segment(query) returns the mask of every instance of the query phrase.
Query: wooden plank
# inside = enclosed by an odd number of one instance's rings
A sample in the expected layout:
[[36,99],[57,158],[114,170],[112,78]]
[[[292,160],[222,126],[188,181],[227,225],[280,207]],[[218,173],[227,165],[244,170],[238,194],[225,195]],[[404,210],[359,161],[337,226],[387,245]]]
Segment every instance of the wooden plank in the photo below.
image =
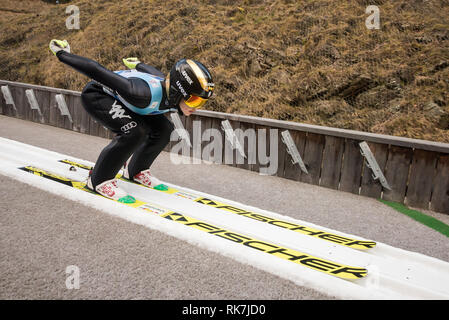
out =
[[26,97],[25,90],[28,88],[20,87],[15,87],[14,93],[13,95],[17,110],[18,110],[18,118],[25,120],[30,120],[31,114],[31,110]]
[[257,136],[256,143],[256,162],[254,166],[253,170],[259,173],[267,166],[261,161],[264,154],[265,155],[266,155],[269,149],[269,139],[267,139],[267,127],[263,125],[256,125],[256,138]]
[[257,141],[257,158],[259,165],[259,174],[266,175],[273,175],[277,174],[278,168],[278,151],[279,147],[278,142],[279,137],[278,136],[279,132],[278,129],[264,126],[258,126]]
[[48,101],[49,93],[44,91],[38,90],[34,90],[34,93],[41,112],[40,115],[37,110],[33,111],[34,113],[34,121],[37,122],[44,124],[46,123],[45,115],[44,110],[44,104],[48,103]]
[[[31,109],[31,105],[29,101],[27,96],[25,94],[25,99],[27,108],[29,108],[29,116],[28,120],[34,122],[40,122],[41,118],[40,120],[39,112],[37,110]],[[37,94],[36,90],[33,90],[33,92],[36,99],[36,101],[38,101]],[[38,103],[39,107],[40,107],[39,101]],[[28,90],[32,90],[33,89],[26,89]]]
[[[0,89],[0,113],[1,115],[5,115],[6,109],[6,104],[5,97],[4,97],[2,92]],[[0,83],[0,87],[2,85],[6,85]]]
[[[67,116],[61,114],[61,110],[59,108],[57,103],[56,106],[56,111],[57,109],[56,116],[56,126],[60,128],[64,128],[66,127],[66,123],[65,123]],[[67,105],[67,100],[66,95],[62,95],[63,98]]]
[[350,139],[346,139],[345,144],[342,167],[339,190],[356,194],[359,194],[360,190],[361,181],[362,175],[362,171],[364,158],[361,154],[359,145],[360,141]]
[[89,132],[89,120],[90,116],[83,108],[80,113],[81,118],[80,119],[80,132],[86,134],[90,133]]
[[246,157],[244,164],[239,164],[238,167],[244,169],[255,172],[259,172],[258,146],[258,127],[252,123],[248,123],[243,120],[240,124],[240,130],[245,133],[246,137],[245,137],[243,149],[245,153]]
[[50,97],[50,93],[46,91],[40,90],[35,90],[36,98],[38,102],[41,109],[42,117],[41,116],[40,122],[44,124],[48,124],[49,122],[49,113]]
[[193,160],[194,159],[201,159],[201,129],[202,125],[201,120],[197,115],[192,114],[189,118],[189,126],[190,142],[192,143],[192,147],[190,150],[190,155],[192,159],[193,163],[198,163],[197,160]]
[[[165,148],[166,152],[172,152],[177,154],[181,154],[181,152],[174,152],[174,151],[173,147],[180,143],[182,143],[181,140],[176,132],[176,128],[175,128],[172,133],[171,136],[171,140]],[[167,115],[167,117],[172,123],[170,115]],[[174,127],[174,124],[173,125]]]
[[220,127],[223,137],[224,140],[222,141],[224,142],[223,147],[224,147],[223,152],[223,164],[226,165],[232,166],[234,162],[235,157],[234,156],[235,152],[232,145],[228,139],[224,130],[223,129],[220,120]]
[[[193,159],[200,159],[201,157],[201,141],[200,137],[201,131],[201,121],[200,121],[198,116],[194,115],[189,116],[190,120],[191,120],[189,128],[189,132],[192,145],[191,152],[192,161],[194,160]],[[198,162],[195,160],[195,164],[196,163]]]
[[6,108],[6,104],[5,99],[3,95],[0,90],[0,115],[5,115]]
[[410,168],[411,160],[412,162],[413,151],[412,149],[395,146],[391,146],[389,150],[388,161],[387,159],[386,168],[384,174],[392,190],[385,189],[383,195],[383,199],[390,201],[394,201],[402,203],[404,202],[408,180]]
[[[2,99],[2,114],[4,114],[6,116],[13,117],[17,117],[17,113],[15,110],[13,105],[12,104],[8,104],[6,103],[6,99],[4,96],[2,91],[0,91],[1,93]],[[15,88],[14,83],[12,84],[0,83],[1,86],[5,86],[7,85],[10,92],[12,98],[15,103],[16,107],[17,105],[18,104],[14,101],[16,100],[14,96]]]
[[99,129],[100,125],[94,118],[90,116],[89,119],[89,134],[93,136],[99,136]]
[[64,97],[70,114],[72,119],[72,121],[71,122],[68,116],[64,116],[63,128],[70,130],[73,130],[73,120],[74,112],[75,108],[73,98],[72,100],[72,95],[65,95]]
[[[236,161],[236,155],[238,151],[234,149],[231,143],[228,139],[225,132],[222,128],[221,123],[223,121],[220,121],[220,129],[222,133],[224,140],[223,162],[223,164],[230,166],[236,167],[237,166]],[[237,128],[240,128],[240,123],[235,121],[229,121],[234,133]]]
[[[238,150],[237,149],[233,149],[232,154],[233,154],[232,159],[232,163],[228,164],[234,167],[237,167],[237,162],[240,156],[240,154]],[[240,121],[238,121],[230,120],[231,127],[233,128],[234,132],[235,133],[237,129],[241,128],[240,127]]]
[[[292,164],[292,157],[286,152],[284,159],[284,178],[292,180],[299,181],[302,172],[299,164]],[[289,131],[295,144],[302,159],[304,160],[304,154],[307,136],[306,132],[290,130]],[[282,143],[284,149],[286,150],[286,146]]]
[[345,139],[337,137],[325,136],[325,143],[323,157],[323,161],[320,180],[320,186],[331,188],[337,190],[339,187],[340,176],[342,167],[342,159],[344,151]]
[[257,138],[257,133],[255,129],[253,124],[251,124],[244,122],[240,122],[240,134],[237,136],[243,148],[246,158],[243,158],[238,152],[236,153],[237,167],[243,169],[250,170],[252,165],[257,162],[257,154],[256,150]]
[[[362,176],[362,180],[361,184],[360,195],[375,198],[380,198],[382,191],[382,186],[378,180],[374,180],[372,176],[372,170],[366,166],[366,160],[363,167]],[[368,143],[368,144],[382,172],[385,172],[385,167],[387,159],[388,153],[388,145],[373,143]]]
[[60,113],[59,108],[58,110],[57,102],[55,96],[58,94],[56,93],[51,92],[50,95],[50,99],[49,118],[49,124],[53,126],[57,126],[58,122],[57,123],[58,117],[58,113]]
[[414,152],[410,172],[410,176],[407,189],[405,205],[420,208],[429,209],[431,198],[432,189],[436,172],[436,165],[439,155],[438,153],[416,149]]
[[98,124],[98,137],[105,138],[107,137],[107,130],[101,123],[97,122]]
[[69,95],[69,102],[72,106],[73,108],[72,121],[73,119],[72,130],[73,130],[80,133],[81,125],[82,112],[85,112],[83,105],[82,107],[81,97],[73,95]]
[[102,138],[107,138],[108,134],[107,132],[108,130],[107,128],[100,124],[99,125],[98,136]]
[[[39,120],[38,119],[36,116],[38,114],[37,110],[35,110],[31,109],[31,105],[29,101],[25,91],[30,89],[26,88],[24,88],[23,92],[24,106],[26,110],[25,111],[25,118],[26,120],[35,122]],[[34,93],[34,90],[33,91]]]
[[31,121],[32,117],[32,111],[27,99],[25,91],[28,88],[18,88],[19,90],[17,93],[21,96],[17,99],[19,107],[20,105],[19,111],[21,115],[21,119],[29,121]]
[[[209,158],[215,163],[218,164],[222,164],[224,161],[224,133],[221,129],[220,124],[221,126],[221,122],[220,119],[216,119],[210,118],[212,119],[211,123],[211,127],[214,131],[214,137],[210,143],[216,144],[216,148],[212,151]],[[217,141],[214,140],[217,139]]]
[[434,187],[431,200],[430,209],[437,212],[449,214],[449,154],[440,154],[437,165],[437,172],[436,177],[434,183]]
[[196,159],[201,160],[202,156],[202,133],[204,129],[204,124],[201,117],[193,114],[193,115],[189,116],[192,117],[192,133],[191,137],[192,147],[192,159]]
[[192,157],[193,153],[193,119],[192,114],[191,116],[185,117],[185,125],[184,123],[185,128],[188,133],[189,138],[192,146],[185,155],[185,156]]
[[[5,115],[9,116],[10,117],[17,117],[17,113],[14,109],[13,105],[11,104],[6,104],[5,102]],[[8,87],[11,94],[11,96],[15,103],[15,99],[14,95],[15,89],[13,85],[9,84]],[[17,106],[17,103],[14,104]]]
[[[180,145],[176,147],[180,147],[182,143],[183,144],[186,144],[184,147],[185,149],[187,146],[187,144],[180,137],[177,133],[174,133],[172,137],[172,138],[176,140],[171,141],[169,145],[168,152],[172,152],[174,146],[180,144]],[[179,114],[180,119],[182,124],[185,130],[186,129],[187,131],[186,124],[186,116]],[[175,154],[182,155],[182,150],[178,150]],[[168,114],[168,118],[170,119],[171,122],[171,118]],[[190,149],[189,152],[190,154]]]
[[253,137],[248,139],[248,142],[244,149],[245,153],[247,156],[246,162],[247,164],[246,169],[252,171],[258,171],[257,167],[258,159],[258,153],[257,155],[258,148],[258,144],[257,129],[255,125],[250,123],[242,122],[241,121],[241,126],[245,131],[248,130],[252,131],[253,133],[252,132]]
[[278,163],[278,168],[276,174],[276,176],[280,177],[284,177],[285,162],[285,158],[290,156],[287,152],[286,146],[282,141],[282,137],[281,132],[285,130],[280,128],[276,128],[278,131],[277,137],[278,143],[277,153]]
[[24,100],[25,91],[23,87],[10,86],[9,88],[10,88],[11,95],[15,103],[16,111],[16,112],[13,111],[14,115],[16,118],[26,120],[26,108],[28,107]]
[[211,118],[203,117],[199,117],[200,120],[201,118],[201,138],[200,136],[201,142],[201,159],[205,161],[212,161],[211,156],[210,154],[206,154],[204,151],[205,149],[212,139],[210,134],[211,134],[212,119]]
[[198,157],[202,159],[202,160],[209,161],[209,158],[211,156],[203,153],[204,148],[208,145],[210,138],[210,136],[208,135],[211,124],[211,120],[206,117],[197,116],[197,120],[201,121],[199,141],[200,139],[200,152]]
[[308,175],[302,172],[300,177],[300,181],[306,183],[317,185],[319,185],[320,174],[323,156],[323,152],[325,141],[325,136],[313,133],[308,133],[307,135],[306,142],[303,159],[307,169]]
[[[175,132],[177,131],[173,130],[174,133],[173,134],[171,137],[171,139],[175,139],[171,141],[170,142],[167,148],[167,152],[172,152],[174,146],[175,146],[181,143],[182,144],[186,143],[181,139],[181,137]],[[187,120],[185,119],[189,117],[187,117],[181,114],[179,114],[179,117],[184,128],[185,129],[187,130],[186,125]],[[175,152],[176,154],[181,155],[182,155],[181,149],[177,151],[179,152]],[[171,121],[171,116],[168,114],[167,116],[170,121]],[[189,134],[189,139],[190,137],[190,132]],[[180,147],[181,145],[177,146]],[[186,146],[187,148],[187,143]]]
[[[277,128],[269,127],[267,131],[269,139],[269,144],[268,142],[269,148],[269,172],[267,172],[267,174],[272,175],[277,175],[280,165],[279,157],[279,153],[280,147],[282,143],[280,140],[280,132],[279,128]],[[283,158],[282,157],[282,167],[284,163]],[[281,150],[285,152],[285,149],[281,149]]]
[[235,166],[242,169],[246,169],[249,168],[248,161],[248,143],[250,143],[250,139],[245,135],[249,132],[245,130],[245,124],[241,122],[238,123],[239,127],[234,129],[235,134],[237,139],[241,145],[246,158],[242,156],[239,152],[235,152],[235,156],[234,163],[235,161]]
[[[13,106],[10,104],[6,104],[6,100],[2,93],[2,95],[4,104],[3,113],[5,116],[14,117],[15,117],[15,114]],[[10,89],[10,86],[9,87]]]
[[35,95],[41,109],[42,115],[41,123],[48,124],[49,124],[50,114],[50,104],[51,96],[50,92],[42,90],[35,90]]
[[16,92],[17,90],[15,86],[8,85],[11,96],[15,104],[15,110],[12,104],[8,104],[9,109],[10,111],[9,116],[17,118],[20,118],[19,110],[17,101]]
[[265,165],[260,163],[260,154],[265,153],[266,154],[269,149],[269,145],[265,144],[261,142],[261,137],[263,136],[265,137],[265,141],[270,141],[266,138],[267,136],[267,127],[262,125],[255,125],[256,142],[253,150],[252,151],[255,155],[255,163],[250,167],[251,171],[257,172],[260,173],[261,168],[265,167]]

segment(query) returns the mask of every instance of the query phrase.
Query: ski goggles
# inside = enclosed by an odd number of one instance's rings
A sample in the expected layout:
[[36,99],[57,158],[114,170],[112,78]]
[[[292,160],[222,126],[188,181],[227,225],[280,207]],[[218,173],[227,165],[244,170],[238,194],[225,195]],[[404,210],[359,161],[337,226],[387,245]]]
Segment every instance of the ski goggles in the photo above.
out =
[[190,108],[194,108],[196,109],[200,108],[206,103],[208,99],[205,99],[198,96],[192,95],[191,95],[189,99],[185,100],[186,105],[190,107]]

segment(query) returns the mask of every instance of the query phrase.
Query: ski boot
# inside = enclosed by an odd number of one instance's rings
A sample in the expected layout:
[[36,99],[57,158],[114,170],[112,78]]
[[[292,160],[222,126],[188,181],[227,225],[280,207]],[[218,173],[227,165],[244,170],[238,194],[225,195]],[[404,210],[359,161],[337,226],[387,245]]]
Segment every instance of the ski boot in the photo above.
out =
[[89,189],[96,192],[105,197],[119,202],[128,204],[137,202],[135,198],[129,195],[122,189],[117,185],[117,179],[113,179],[105,181],[94,188],[91,181],[91,177],[89,172],[89,175],[86,186]]

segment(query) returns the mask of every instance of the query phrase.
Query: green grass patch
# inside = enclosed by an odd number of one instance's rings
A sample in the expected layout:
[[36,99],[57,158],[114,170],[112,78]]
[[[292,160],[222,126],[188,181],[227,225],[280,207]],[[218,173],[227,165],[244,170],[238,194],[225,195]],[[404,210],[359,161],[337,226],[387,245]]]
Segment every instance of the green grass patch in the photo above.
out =
[[421,223],[439,232],[448,237],[449,237],[449,226],[441,221],[433,217],[424,214],[418,211],[411,209],[400,203],[378,199],[383,203],[391,207],[397,211],[404,214]]

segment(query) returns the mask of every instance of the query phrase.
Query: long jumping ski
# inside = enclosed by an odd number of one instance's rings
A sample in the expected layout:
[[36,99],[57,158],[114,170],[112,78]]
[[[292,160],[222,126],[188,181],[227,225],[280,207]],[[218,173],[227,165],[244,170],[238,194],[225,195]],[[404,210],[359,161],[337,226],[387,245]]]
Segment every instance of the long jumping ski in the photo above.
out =
[[[202,196],[191,192],[187,192],[168,187],[162,184],[155,186],[152,188],[161,192],[178,196],[194,201],[198,203],[216,208],[226,212],[244,216],[248,218],[263,222],[282,228],[335,243],[344,246],[355,249],[365,250],[373,248],[376,246],[376,242],[370,241],[352,239],[306,226],[286,221],[281,220],[254,212],[253,212],[224,203],[211,198],[202,197]],[[72,160],[63,159],[65,160],[59,160],[59,162],[91,171],[91,166],[85,165]],[[145,186],[125,178],[119,173],[116,178],[145,187]]]
[[[368,272],[366,268],[355,267],[319,258],[308,254],[264,241],[259,240],[245,235],[227,230],[171,210],[158,205],[136,199],[136,203],[123,203],[106,198],[106,199],[134,208],[155,214],[161,217],[202,231],[245,246],[280,258],[317,271],[346,280],[354,280],[362,278],[366,276]],[[19,169],[82,191],[97,195],[98,196],[104,198],[99,194],[87,188],[85,182],[77,181],[33,166],[20,167]]]

